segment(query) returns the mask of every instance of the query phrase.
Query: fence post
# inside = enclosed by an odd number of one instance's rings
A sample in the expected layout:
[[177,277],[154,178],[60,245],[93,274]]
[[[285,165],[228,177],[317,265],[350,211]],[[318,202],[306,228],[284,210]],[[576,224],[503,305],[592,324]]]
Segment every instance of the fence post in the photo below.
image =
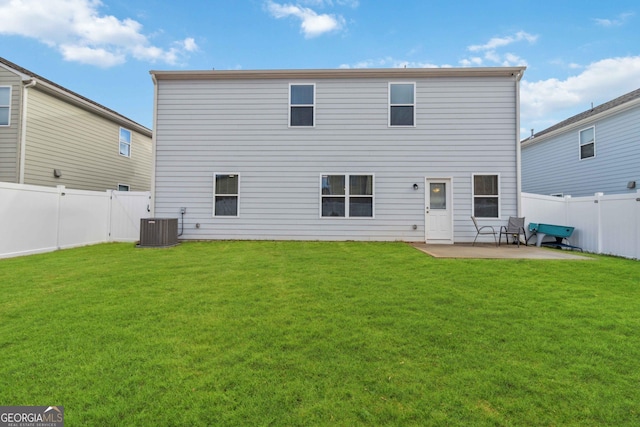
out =
[[596,218],[597,228],[596,232],[597,244],[597,253],[599,254],[603,253],[602,219],[601,197],[604,196],[604,192],[596,192],[594,195],[595,198],[594,203],[597,204],[596,209]]
[[61,248],[60,244],[61,222],[62,197],[66,196],[65,195],[65,186],[63,185],[56,186],[58,193],[57,201],[56,206],[56,250]]
[[640,260],[640,190],[637,190],[635,201],[635,237],[636,235],[635,242],[636,245],[635,250],[635,258]]
[[113,191],[115,190],[109,190],[109,188],[106,192],[108,199],[108,206],[106,214],[107,216],[107,232],[106,241],[111,243],[112,239],[111,240],[112,232],[112,220],[113,198]]
[[569,208],[569,204],[570,206],[572,196],[571,195],[567,195],[563,197],[564,204],[563,207],[564,220],[563,224],[569,224],[573,222],[571,218],[569,216],[570,209]]

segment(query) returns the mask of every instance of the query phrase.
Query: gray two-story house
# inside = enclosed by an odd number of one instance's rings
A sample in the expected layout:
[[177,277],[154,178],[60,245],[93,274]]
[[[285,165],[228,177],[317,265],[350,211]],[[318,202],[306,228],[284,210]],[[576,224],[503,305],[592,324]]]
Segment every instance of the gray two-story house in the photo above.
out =
[[3,58],[0,58],[0,181],[15,183],[48,186],[64,185],[69,188],[100,191],[112,189],[118,190],[147,191],[151,189],[152,157],[152,134],[151,130],[106,107],[80,95]]
[[569,118],[522,141],[522,187],[525,192],[547,195],[566,196],[591,196],[598,192],[609,194],[635,193],[640,186],[640,89],[631,92]]
[[183,239],[373,240],[448,243],[473,241],[476,232],[470,217],[476,216],[481,225],[500,225],[519,212],[519,83],[525,67],[489,68],[190,71],[150,71],[155,85],[153,216],[183,218]]

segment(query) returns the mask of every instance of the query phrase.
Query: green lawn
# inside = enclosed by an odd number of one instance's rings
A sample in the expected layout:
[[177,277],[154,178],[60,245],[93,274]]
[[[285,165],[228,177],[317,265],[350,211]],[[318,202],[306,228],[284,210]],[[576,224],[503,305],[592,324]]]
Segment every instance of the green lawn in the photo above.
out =
[[170,249],[137,249],[131,244],[106,244],[0,261],[0,405],[62,405],[67,426],[213,426],[383,425],[393,426],[463,425],[480,426],[640,426],[640,261],[598,256],[586,261],[434,259],[403,243],[242,242],[186,243]]

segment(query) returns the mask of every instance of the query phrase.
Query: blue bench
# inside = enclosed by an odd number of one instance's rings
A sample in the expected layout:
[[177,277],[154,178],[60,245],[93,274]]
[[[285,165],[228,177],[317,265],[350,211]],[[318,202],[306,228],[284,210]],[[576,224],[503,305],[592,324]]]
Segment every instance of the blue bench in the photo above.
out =
[[[582,253],[582,248],[576,246],[570,245],[568,239],[572,234],[574,230],[574,227],[539,223],[529,223],[529,230],[531,233],[527,241],[535,235],[537,237],[536,246],[546,246],[558,248],[564,248],[573,250],[578,248]],[[556,241],[546,242],[543,241],[546,236],[554,237]],[[566,243],[564,242],[566,238]]]

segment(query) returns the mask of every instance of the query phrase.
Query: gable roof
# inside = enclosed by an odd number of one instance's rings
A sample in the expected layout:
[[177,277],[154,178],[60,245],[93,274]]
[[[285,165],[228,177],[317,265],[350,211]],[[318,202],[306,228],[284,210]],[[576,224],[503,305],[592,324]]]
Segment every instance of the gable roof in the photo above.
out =
[[29,70],[22,67],[0,56],[0,67],[6,68],[17,74],[26,82],[35,81],[37,86],[52,95],[70,102],[75,105],[98,114],[118,123],[123,126],[131,128],[149,137],[152,135],[152,131],[148,128],[111,109],[66,88]]
[[602,114],[636,100],[640,100],[640,88],[633,91],[605,103],[583,112],[569,118],[541,131],[533,134],[533,135],[521,141],[523,143],[531,141],[544,135],[546,135],[578,123],[589,118]]

